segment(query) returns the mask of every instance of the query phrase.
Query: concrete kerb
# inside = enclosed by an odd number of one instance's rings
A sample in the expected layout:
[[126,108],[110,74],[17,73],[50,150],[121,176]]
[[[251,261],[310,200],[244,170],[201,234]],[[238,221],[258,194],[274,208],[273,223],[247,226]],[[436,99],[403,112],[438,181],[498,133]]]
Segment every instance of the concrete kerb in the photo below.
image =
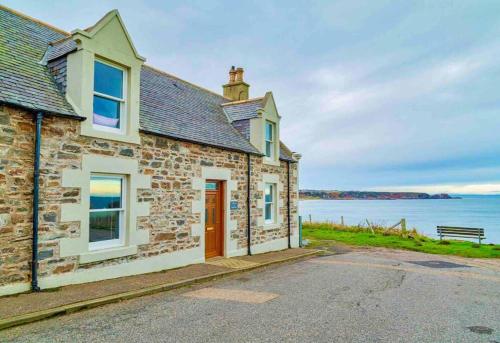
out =
[[268,262],[260,263],[258,265],[227,271],[215,273],[200,277],[192,278],[172,283],[166,283],[131,291],[114,294],[108,296],[87,300],[29,313],[15,316],[0,320],[0,330],[37,321],[59,315],[71,313],[112,303],[171,290],[180,288],[195,284],[206,282],[266,267],[272,265],[284,263],[313,256],[321,252],[318,250],[312,250],[306,253]]

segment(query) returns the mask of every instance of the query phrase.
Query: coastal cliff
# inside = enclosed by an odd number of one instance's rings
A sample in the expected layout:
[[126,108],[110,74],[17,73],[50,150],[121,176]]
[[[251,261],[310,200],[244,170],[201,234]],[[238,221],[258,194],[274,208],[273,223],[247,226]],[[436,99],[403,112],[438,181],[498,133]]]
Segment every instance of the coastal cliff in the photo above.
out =
[[457,199],[447,194],[437,194],[431,195],[427,193],[409,192],[383,192],[361,191],[352,191],[318,190],[300,190],[299,193],[300,199],[305,200],[311,199],[334,200],[392,200],[425,199]]

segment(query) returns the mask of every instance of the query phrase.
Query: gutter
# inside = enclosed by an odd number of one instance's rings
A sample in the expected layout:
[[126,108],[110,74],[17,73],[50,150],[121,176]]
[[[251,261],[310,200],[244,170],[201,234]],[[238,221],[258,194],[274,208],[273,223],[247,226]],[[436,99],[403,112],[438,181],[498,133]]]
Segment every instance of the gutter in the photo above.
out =
[[32,220],[33,224],[32,232],[33,236],[32,248],[31,279],[31,289],[36,292],[40,291],[38,284],[38,234],[39,200],[39,187],[40,165],[41,132],[43,116],[43,112],[36,112],[35,119],[35,153],[34,158],[33,201],[33,216]]
[[290,191],[290,161],[288,161],[287,164],[287,209],[288,239],[288,248],[291,248],[291,216]]
[[59,112],[51,111],[46,109],[30,107],[16,102],[8,101],[1,101],[0,99],[0,105],[3,105],[10,106],[25,110],[31,112],[35,111],[42,112],[47,116],[51,115],[52,116],[71,119],[79,121],[83,121],[87,119],[86,117],[82,117],[77,115],[69,114],[71,113]]
[[247,252],[250,257],[252,255],[251,250],[251,193],[250,195],[251,187],[251,157],[250,153],[247,153],[247,163],[248,161],[247,170]]

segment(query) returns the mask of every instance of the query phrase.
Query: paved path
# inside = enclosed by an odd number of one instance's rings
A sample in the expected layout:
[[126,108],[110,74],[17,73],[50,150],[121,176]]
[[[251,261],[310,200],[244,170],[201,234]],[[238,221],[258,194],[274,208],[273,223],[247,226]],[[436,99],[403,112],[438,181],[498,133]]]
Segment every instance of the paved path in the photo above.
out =
[[343,254],[323,257],[239,275],[233,278],[171,292],[158,294],[52,319],[0,332],[0,342],[275,342],[500,342],[500,261],[472,260],[382,249],[358,249]]

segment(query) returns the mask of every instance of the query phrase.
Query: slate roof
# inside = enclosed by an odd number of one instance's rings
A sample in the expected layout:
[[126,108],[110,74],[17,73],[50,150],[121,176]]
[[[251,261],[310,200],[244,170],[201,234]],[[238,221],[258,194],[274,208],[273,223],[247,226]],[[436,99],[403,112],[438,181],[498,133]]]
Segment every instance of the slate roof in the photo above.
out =
[[40,63],[47,49],[48,43],[65,37],[62,33],[36,22],[6,10],[0,7],[0,102],[7,103],[34,110],[42,110],[51,113],[79,117],[67,102],[64,95],[59,91],[53,78],[46,66]]
[[[263,98],[222,106],[228,99],[166,73],[144,65],[141,71],[140,118],[140,126],[142,131],[178,139],[239,151],[262,155],[242,134],[231,125],[232,121],[252,118],[257,116],[257,109],[262,107]],[[62,31],[0,6],[0,103],[6,103],[34,110],[40,110],[56,114],[82,119],[72,108],[56,85],[56,82],[43,61],[50,61],[68,54],[76,49],[76,44]],[[280,144],[280,159],[293,161],[291,153],[284,145]]]
[[71,39],[64,39],[50,44],[48,48],[47,53],[45,57],[47,61],[50,61],[56,59],[69,53],[70,52],[74,51],[77,49],[77,45],[75,41]]
[[238,132],[229,122],[222,109],[221,104],[228,101],[224,97],[217,95],[170,75],[147,66],[143,66],[141,74],[140,123],[142,129],[150,132],[177,138],[251,153],[260,154],[257,149]]
[[282,142],[280,140],[280,159],[283,160],[293,162],[295,162],[295,159],[293,158],[293,154],[291,150]]
[[257,110],[262,109],[264,105],[263,102],[264,98],[258,98],[252,99],[247,101],[241,102],[240,101],[232,103],[224,104],[223,109],[230,119],[232,121],[244,120],[249,119],[256,118],[258,115]]

